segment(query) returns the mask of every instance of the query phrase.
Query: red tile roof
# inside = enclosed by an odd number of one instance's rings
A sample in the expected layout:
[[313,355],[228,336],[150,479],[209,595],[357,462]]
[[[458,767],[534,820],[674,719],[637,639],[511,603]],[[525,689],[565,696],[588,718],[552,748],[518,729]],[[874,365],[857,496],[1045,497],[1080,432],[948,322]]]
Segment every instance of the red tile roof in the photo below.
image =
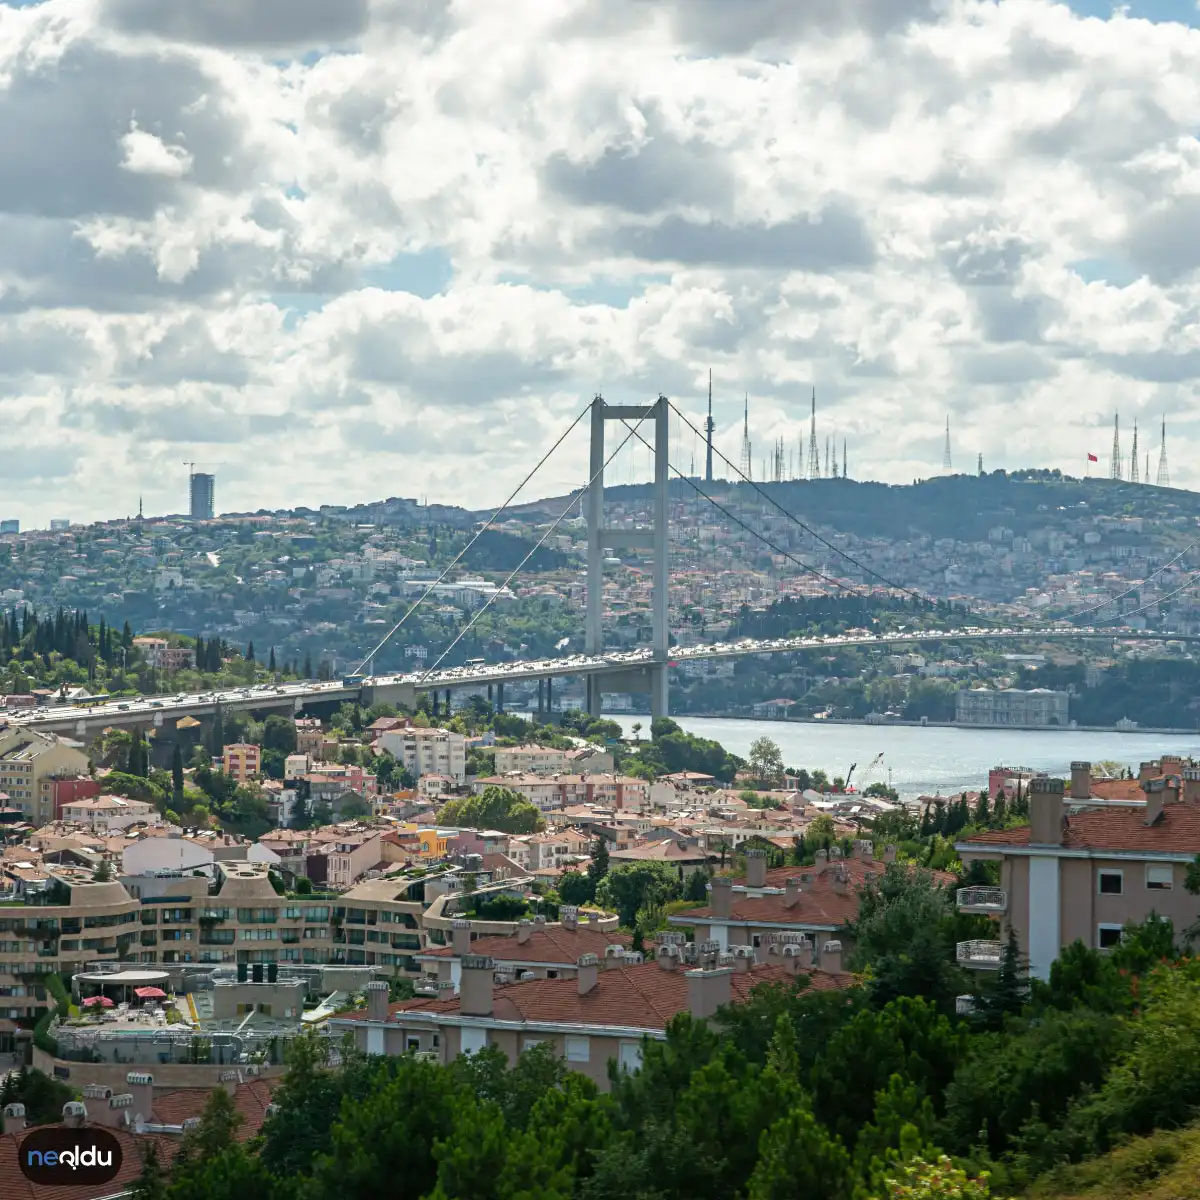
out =
[[1140,782],[1136,779],[1130,780],[1093,780],[1090,789],[1090,797],[1108,800],[1143,801],[1147,798]]
[[[528,962],[567,965],[575,965],[580,955],[593,952],[602,958],[609,944],[629,945],[629,937],[614,930],[605,932],[588,924],[581,924],[574,930],[567,930],[560,925],[534,926],[527,941],[523,944],[519,943],[516,935],[479,938],[471,943],[470,954],[491,956],[497,963],[516,962]],[[417,957],[452,958],[456,956],[452,946],[443,946],[429,951]]]
[[[1063,842],[1064,848],[1100,852],[1104,851],[1191,854],[1200,853],[1200,805],[1176,803],[1164,805],[1161,818],[1152,826],[1145,825],[1146,813],[1143,808],[1115,808],[1087,809],[1069,814]],[[1008,846],[1028,846],[1030,842],[1030,826],[975,833],[965,845],[999,849]]]
[[[530,980],[495,989],[493,1017],[498,1020],[543,1024],[553,1023],[663,1030],[672,1017],[688,1008],[687,967],[668,970],[653,962],[600,970],[595,987],[588,993],[580,996],[577,979]],[[732,1000],[736,1003],[744,1002],[758,984],[789,982],[793,977],[780,965],[755,963],[748,972],[734,971],[731,977]],[[398,1013],[459,1015],[459,996],[444,999],[422,998],[390,1006],[389,1020]],[[812,990],[831,990],[852,986],[855,977],[813,969],[802,973]],[[348,1014],[340,1019],[366,1021],[366,1010]]]
[[[179,1151],[181,1136],[168,1134],[136,1135],[126,1130],[109,1129],[122,1147],[122,1165],[116,1178],[106,1184],[93,1186],[51,1187],[34,1185],[21,1174],[18,1164],[19,1146],[31,1129],[0,1136],[0,1200],[98,1200],[129,1188],[141,1173],[143,1152],[150,1143],[156,1147],[162,1164],[168,1167]],[[233,1101],[244,1119],[236,1134],[239,1141],[247,1141],[260,1132],[277,1080],[254,1080],[238,1086]],[[200,1116],[209,1097],[209,1088],[188,1088],[161,1092],[154,1096],[153,1117],[157,1123],[179,1125],[188,1118]]]

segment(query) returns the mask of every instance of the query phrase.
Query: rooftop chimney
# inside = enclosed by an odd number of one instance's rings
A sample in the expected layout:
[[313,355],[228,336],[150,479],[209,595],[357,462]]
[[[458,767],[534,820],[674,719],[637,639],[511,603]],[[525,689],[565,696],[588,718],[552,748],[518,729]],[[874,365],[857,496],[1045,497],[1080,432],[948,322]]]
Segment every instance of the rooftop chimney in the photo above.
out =
[[745,852],[746,870],[745,887],[758,889],[766,886],[767,859],[765,851],[760,849],[752,849]]
[[533,928],[532,922],[527,919],[522,919],[518,925],[516,933],[517,942],[520,946],[526,944],[530,939]]
[[63,1106],[62,1117],[63,1124],[72,1129],[82,1128],[87,1122],[87,1109],[84,1103],[76,1101],[70,1101]]
[[1186,767],[1182,769],[1183,791],[1183,802],[1188,803],[1194,803],[1200,799],[1200,768],[1194,767]]
[[16,1102],[3,1106],[3,1131],[5,1135],[21,1131],[26,1128],[26,1110],[23,1104]]
[[785,908],[790,909],[795,908],[798,903],[802,886],[800,877],[787,877],[784,895],[782,903]]
[[455,957],[461,957],[470,953],[471,941],[471,921],[459,918],[452,921],[452,947]]
[[367,984],[365,989],[367,1002],[368,1020],[375,1022],[385,1022],[388,1016],[389,985],[383,981],[372,981]]
[[719,1008],[730,1002],[732,993],[732,969],[728,967],[715,967],[690,970],[686,974],[688,989],[688,1005],[691,1015],[697,1019],[706,1019],[715,1014]]
[[786,945],[781,948],[781,960],[784,971],[790,976],[795,976],[801,972],[803,960],[802,947],[798,945]]
[[874,854],[874,845],[872,841],[868,839],[856,839],[853,844],[852,849],[852,856],[858,859],[865,860],[873,858]]
[[1145,825],[1151,826],[1157,823],[1162,817],[1165,794],[1165,779],[1151,779],[1142,784],[1146,795]]
[[715,967],[721,950],[720,943],[714,938],[695,944],[697,965],[701,967]]
[[667,971],[673,971],[677,969],[682,957],[680,947],[673,944],[665,944],[660,946],[657,952],[656,959],[661,969]]
[[495,968],[494,960],[490,956],[467,954],[462,958],[460,988],[460,1012],[466,1016],[491,1016],[493,1011],[493,980]]
[[565,930],[570,931],[575,931],[578,927],[578,907],[573,905],[563,905],[559,909],[561,927]]
[[614,969],[625,965],[624,959],[625,949],[623,945],[613,943],[605,947],[604,968],[606,970]]
[[133,1123],[133,1096],[128,1094],[122,1094],[109,1096],[106,1101],[95,1106],[93,1110],[96,1123],[110,1128],[125,1128]]
[[890,844],[885,847],[884,851],[883,858],[886,863],[891,863],[896,861],[897,855],[897,846],[894,844]]
[[733,955],[733,968],[735,972],[741,974],[750,972],[755,961],[755,949],[748,945],[741,945],[734,948]]
[[811,970],[813,963],[813,947],[812,943],[806,935],[798,945],[799,969],[804,971]]
[[838,940],[830,940],[823,943],[820,959],[820,968],[824,971],[831,974],[842,974],[842,943]]
[[218,1077],[218,1081],[230,1096],[235,1096],[238,1085],[241,1083],[241,1076],[239,1071],[235,1070],[221,1071]]
[[153,1077],[150,1073],[133,1071],[126,1075],[127,1092],[133,1095],[134,1099],[131,1112],[135,1116],[140,1115],[145,1122],[150,1122],[152,1118],[154,1081]]
[[1072,800],[1088,799],[1091,795],[1091,763],[1086,761],[1074,761],[1071,765],[1071,777],[1070,792]]
[[578,992],[580,996],[589,994],[596,986],[599,974],[599,960],[597,955],[593,953],[588,953],[578,957],[577,966]]
[[732,881],[729,877],[721,876],[714,876],[710,885],[712,914],[714,918],[728,920],[732,915]]
[[546,919],[545,915],[540,913],[535,916],[534,921],[535,926],[540,928],[546,926]]
[[1037,845],[1061,845],[1063,840],[1063,810],[1064,780],[1054,778],[1038,777],[1029,781],[1030,825],[1030,843]]

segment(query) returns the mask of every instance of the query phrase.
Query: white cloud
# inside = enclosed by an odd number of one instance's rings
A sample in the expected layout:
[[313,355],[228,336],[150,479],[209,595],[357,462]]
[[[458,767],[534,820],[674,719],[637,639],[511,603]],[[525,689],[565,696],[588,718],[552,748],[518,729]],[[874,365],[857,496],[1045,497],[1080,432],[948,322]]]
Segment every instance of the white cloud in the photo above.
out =
[[121,165],[123,169],[139,175],[160,176],[172,179],[180,179],[190,173],[194,160],[184,147],[166,144],[159,136],[140,129],[134,123],[121,140],[121,145],[124,155]]
[[[714,369],[720,444],[736,460],[745,390],[756,444],[806,432],[808,391],[817,384],[820,432],[847,437],[853,473],[900,482],[939,469],[944,414],[951,413],[957,462],[1077,467],[1085,448],[1104,453],[1116,406],[1124,429],[1168,415],[1177,480],[1200,450],[1200,148],[1192,126],[1200,98],[1200,30],[1122,17],[1084,19],[1050,0],[872,0],[804,5],[775,0],[461,0],[178,4],[162,0],[50,0],[0,17],[0,348],[0,413],[34,414],[45,444],[0,491],[5,511],[43,522],[72,497],[88,496],[95,516],[127,512],[140,492],[152,511],[178,508],[183,458],[220,459],[220,503],[235,508],[351,500],[401,492],[483,505],[516,479],[596,389],[615,399],[666,393],[699,410],[710,365]],[[587,461],[582,437],[550,468],[545,491],[579,484]]]

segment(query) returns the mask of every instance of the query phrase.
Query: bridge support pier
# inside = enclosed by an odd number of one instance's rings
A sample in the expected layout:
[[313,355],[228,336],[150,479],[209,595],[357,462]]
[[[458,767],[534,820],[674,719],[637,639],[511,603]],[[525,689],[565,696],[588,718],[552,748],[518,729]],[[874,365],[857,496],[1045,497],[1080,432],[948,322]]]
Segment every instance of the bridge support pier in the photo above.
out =
[[669,670],[666,663],[660,663],[652,666],[649,671],[650,675],[650,703],[652,719],[667,717],[669,713]]
[[[590,656],[604,654],[603,605],[604,562],[607,553],[622,550],[648,551],[652,557],[651,638],[654,666],[651,670],[652,709],[658,715],[668,715],[667,665],[670,649],[669,614],[669,488],[671,468],[669,458],[670,412],[668,400],[662,394],[649,406],[610,405],[597,394],[591,409],[590,482],[586,497],[588,541],[585,649]],[[653,518],[650,529],[606,528],[604,517],[605,422],[616,420],[641,434],[640,425],[648,434],[652,424],[654,459]],[[587,677],[587,711],[593,716],[600,716],[602,687],[598,678]]]
[[544,719],[545,713],[545,679],[538,679],[537,708],[536,713],[539,724]]
[[500,681],[496,686],[496,700],[495,711],[498,713],[503,713],[505,704],[504,683]]

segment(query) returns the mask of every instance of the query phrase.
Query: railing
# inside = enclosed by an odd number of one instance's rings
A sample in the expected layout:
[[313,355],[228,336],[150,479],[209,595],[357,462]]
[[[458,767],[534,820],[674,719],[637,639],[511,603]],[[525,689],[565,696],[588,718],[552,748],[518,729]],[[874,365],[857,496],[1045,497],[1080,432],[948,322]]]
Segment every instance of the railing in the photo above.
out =
[[973,940],[958,943],[956,955],[958,963],[965,967],[979,969],[994,969],[999,967],[1003,952],[1003,944],[998,941]]
[[1003,913],[1007,911],[1007,892],[1003,889],[995,887],[974,886],[959,889],[957,893],[957,906],[960,911],[970,911],[984,913]]

